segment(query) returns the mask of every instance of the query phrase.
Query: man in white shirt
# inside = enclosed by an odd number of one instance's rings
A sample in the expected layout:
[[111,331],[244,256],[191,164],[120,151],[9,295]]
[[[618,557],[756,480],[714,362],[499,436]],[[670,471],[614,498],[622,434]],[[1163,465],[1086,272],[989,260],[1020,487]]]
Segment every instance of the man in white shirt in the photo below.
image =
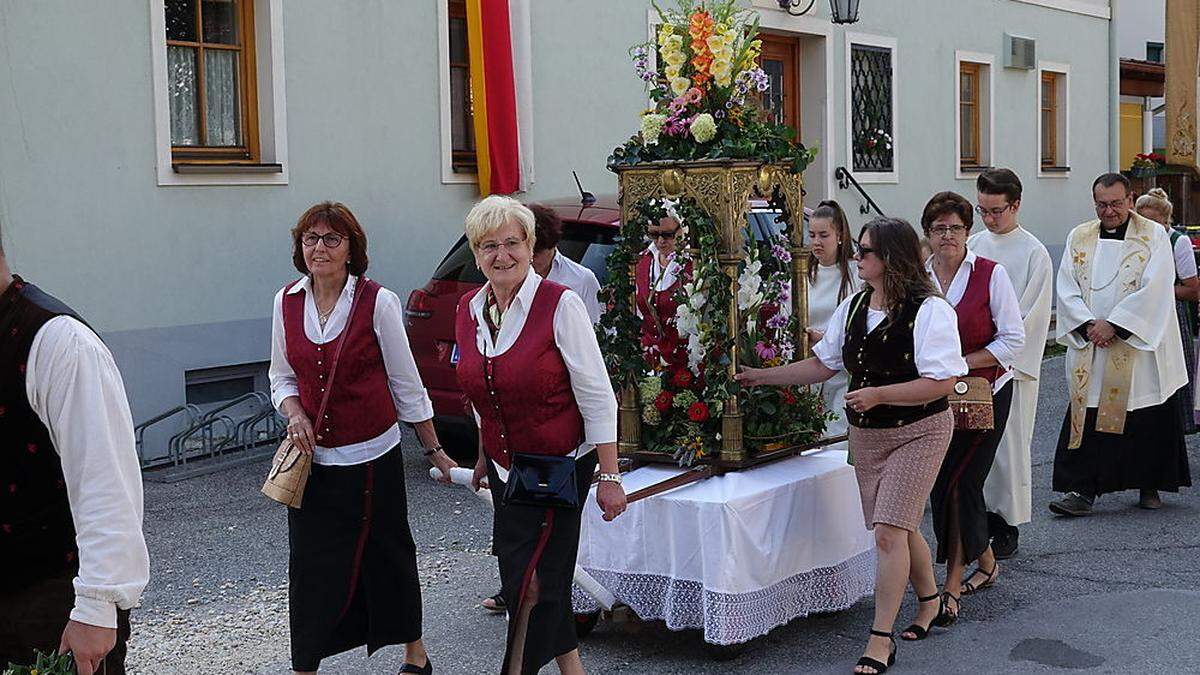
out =
[[1145,491],[1174,491],[1191,484],[1186,445],[1172,396],[1187,380],[1173,292],[1175,269],[1169,235],[1162,226],[1133,212],[1129,180],[1118,173],[1100,175],[1092,187],[1097,219],[1075,227],[1068,236],[1057,279],[1058,302],[1057,339],[1067,347],[1066,366],[1070,406],[1061,431],[1054,464],[1053,489],[1067,496],[1048,505],[1052,512],[1065,516],[1085,516],[1091,513],[1094,500],[1101,494],[1134,489]]
[[560,252],[557,247],[561,240],[563,225],[561,220],[553,210],[543,205],[535,204],[528,206],[535,216],[536,239],[532,266],[541,277],[566,286],[582,298],[593,326],[599,322],[603,309],[598,296],[600,285],[594,273],[586,267],[572,260]]
[[68,307],[12,273],[0,243],[0,550],[0,662],[32,663],[35,652],[71,652],[81,675],[124,673],[125,645],[130,633],[129,610],[136,605],[149,577],[148,554],[142,531],[142,486],[129,407],[121,378],[111,354],[96,334]]
[[[1007,559],[1018,550],[1018,525],[1030,522],[1032,515],[1031,488],[1031,442],[1036,415],[1041,362],[1044,354],[1054,290],[1052,260],[1045,246],[1031,233],[1018,224],[1023,185],[1011,169],[986,170],[977,179],[977,211],[987,229],[968,238],[968,250],[1003,265],[1015,289],[1026,338],[1023,348],[1013,361],[1014,384],[1011,411],[991,470],[984,485],[985,502],[988,509],[992,550],[997,559]],[[976,587],[987,580],[980,578],[974,580]]]

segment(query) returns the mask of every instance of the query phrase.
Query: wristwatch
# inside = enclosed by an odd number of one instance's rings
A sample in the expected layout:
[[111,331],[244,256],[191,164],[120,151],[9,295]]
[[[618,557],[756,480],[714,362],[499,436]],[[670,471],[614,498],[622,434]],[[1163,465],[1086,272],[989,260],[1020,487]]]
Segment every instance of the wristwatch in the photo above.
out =
[[605,473],[601,472],[598,476],[598,482],[610,482],[618,485],[622,483],[622,476],[618,473]]
[[443,450],[443,446],[439,445],[433,446],[435,447],[425,449],[422,456],[428,457],[437,452]]

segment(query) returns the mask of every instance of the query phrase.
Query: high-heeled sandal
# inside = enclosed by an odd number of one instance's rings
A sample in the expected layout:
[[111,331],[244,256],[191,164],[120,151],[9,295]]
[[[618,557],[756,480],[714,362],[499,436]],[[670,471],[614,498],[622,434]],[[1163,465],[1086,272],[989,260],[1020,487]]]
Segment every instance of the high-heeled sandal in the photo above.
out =
[[398,671],[399,675],[407,674],[424,675],[432,675],[433,669],[431,659],[427,658],[427,662],[423,668],[410,663],[405,663],[402,668]]
[[[872,628],[869,633],[874,636],[887,637],[891,640],[891,645],[889,655],[886,664],[872,658],[865,656],[861,657],[855,665],[855,668],[862,667],[875,668],[875,675],[880,675],[888,670],[896,661],[897,647],[893,634],[889,632],[879,631]],[[853,673],[860,675],[856,669]]]
[[[943,627],[949,627],[958,620],[961,609],[960,597],[954,595],[948,592],[943,592],[941,596],[941,606],[938,615],[931,624],[932,626]],[[950,608],[948,600],[953,600],[955,605],[954,611],[950,613]]]
[[[934,620],[938,617],[936,615],[928,626],[923,627],[918,624],[914,623],[900,633],[901,639],[907,641],[917,641],[925,639],[928,636]],[[941,600],[940,595],[936,593],[923,597],[918,597],[918,603],[922,603]],[[939,603],[938,615],[941,614],[942,608]],[[907,632],[912,634],[916,637],[910,637],[906,636]]]
[[995,575],[999,567],[998,561],[994,565],[991,571],[984,571],[982,567],[977,565],[976,569],[971,573],[968,579],[973,579],[977,574],[981,574],[986,578],[979,586],[975,586],[970,580],[963,584],[961,591],[961,595],[968,595],[988,588],[994,585],[996,581]]

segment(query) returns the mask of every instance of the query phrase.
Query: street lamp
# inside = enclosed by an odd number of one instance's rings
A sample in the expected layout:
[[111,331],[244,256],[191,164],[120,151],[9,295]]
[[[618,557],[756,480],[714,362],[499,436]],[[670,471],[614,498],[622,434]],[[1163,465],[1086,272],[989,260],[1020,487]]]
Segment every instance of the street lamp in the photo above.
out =
[[[848,24],[857,22],[860,0],[830,0],[832,22],[836,24]],[[803,10],[797,11],[804,0],[777,0],[780,8],[795,16],[801,16],[809,12],[815,4],[816,0],[809,0],[808,4]]]

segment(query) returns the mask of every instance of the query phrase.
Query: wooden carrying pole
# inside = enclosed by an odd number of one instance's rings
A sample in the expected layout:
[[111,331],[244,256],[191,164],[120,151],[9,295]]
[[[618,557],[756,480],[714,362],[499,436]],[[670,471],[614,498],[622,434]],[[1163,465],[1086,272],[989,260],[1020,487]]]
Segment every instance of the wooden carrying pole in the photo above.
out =
[[1169,163],[1187,166],[1195,170],[1200,170],[1197,158],[1197,78],[1200,71],[1200,0],[1166,0],[1166,28],[1165,43],[1166,65],[1166,85],[1167,159]]

